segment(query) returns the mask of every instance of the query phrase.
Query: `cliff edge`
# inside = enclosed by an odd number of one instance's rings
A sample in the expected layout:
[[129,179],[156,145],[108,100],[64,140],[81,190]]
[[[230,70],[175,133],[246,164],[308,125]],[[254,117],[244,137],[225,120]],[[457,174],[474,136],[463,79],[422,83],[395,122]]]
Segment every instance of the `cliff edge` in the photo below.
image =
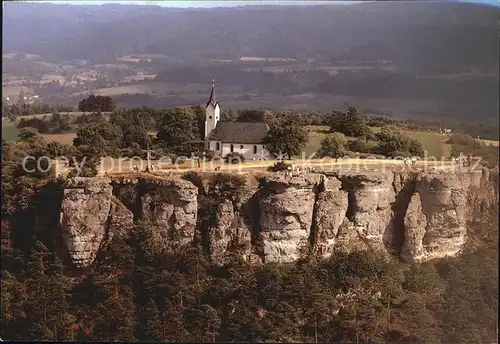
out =
[[212,261],[222,263],[230,254],[238,254],[254,262],[291,262],[307,255],[329,256],[337,250],[371,249],[381,250],[410,262],[418,262],[458,254],[465,243],[469,222],[498,200],[498,174],[483,170],[466,172],[383,172],[342,174],[329,172],[308,174],[290,179],[279,173],[260,177],[218,174],[193,178],[159,178],[145,175],[123,178],[73,178],[66,181],[61,206],[59,227],[67,253],[75,266],[81,268],[91,265],[103,245],[114,235],[127,236],[136,222],[148,227],[154,232],[156,243],[165,249],[174,250],[185,245],[202,245]]

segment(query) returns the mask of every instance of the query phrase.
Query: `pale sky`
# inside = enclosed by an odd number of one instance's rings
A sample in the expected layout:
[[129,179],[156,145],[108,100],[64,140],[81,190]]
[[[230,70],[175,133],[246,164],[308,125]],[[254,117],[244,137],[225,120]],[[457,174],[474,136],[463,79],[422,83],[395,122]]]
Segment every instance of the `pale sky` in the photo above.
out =
[[300,5],[323,4],[352,4],[358,1],[337,1],[333,2],[329,1],[270,1],[268,0],[262,1],[197,1],[123,1],[115,0],[117,1],[110,0],[98,1],[58,0],[60,1],[37,1],[40,2],[61,3],[77,5],[91,5],[114,4],[120,4],[127,5],[125,4],[144,5],[156,5],[166,7],[181,7],[185,8],[192,7],[228,7],[250,5]]
[[[199,7],[229,7],[251,5],[297,5],[330,4],[345,5],[358,3],[361,1],[273,1],[265,0],[243,1],[146,1],[134,0],[130,1],[110,0],[60,0],[58,1],[45,0],[35,2],[43,2],[78,5],[92,5],[113,4],[154,5],[165,7],[176,7],[180,8]],[[486,4],[496,6],[500,6],[500,0],[458,0],[449,2],[465,2]]]

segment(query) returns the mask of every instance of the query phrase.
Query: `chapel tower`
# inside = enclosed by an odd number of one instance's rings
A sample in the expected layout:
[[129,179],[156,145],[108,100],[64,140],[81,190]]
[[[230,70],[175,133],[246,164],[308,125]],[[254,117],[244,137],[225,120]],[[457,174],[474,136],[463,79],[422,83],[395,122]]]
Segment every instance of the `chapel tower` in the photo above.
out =
[[214,79],[209,99],[206,105],[205,112],[206,116],[205,121],[205,138],[207,138],[210,133],[216,126],[220,118],[220,107],[218,102],[216,101],[214,87],[215,89]]

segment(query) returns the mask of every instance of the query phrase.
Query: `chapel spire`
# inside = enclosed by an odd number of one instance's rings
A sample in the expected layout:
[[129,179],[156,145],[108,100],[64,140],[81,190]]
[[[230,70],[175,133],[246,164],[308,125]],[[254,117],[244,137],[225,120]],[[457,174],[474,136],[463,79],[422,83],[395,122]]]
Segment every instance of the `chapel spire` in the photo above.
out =
[[212,87],[210,95],[209,101],[208,101],[206,106],[210,105],[211,104],[215,107],[217,103],[216,101],[215,92],[215,81],[216,80],[212,79]]

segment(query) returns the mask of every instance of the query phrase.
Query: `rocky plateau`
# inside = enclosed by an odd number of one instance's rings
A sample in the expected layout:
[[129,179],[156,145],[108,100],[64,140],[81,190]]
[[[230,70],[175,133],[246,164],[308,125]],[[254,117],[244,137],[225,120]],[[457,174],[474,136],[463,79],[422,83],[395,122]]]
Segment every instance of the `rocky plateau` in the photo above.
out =
[[99,251],[115,235],[127,237],[136,223],[147,226],[154,232],[156,244],[165,249],[173,250],[186,245],[201,245],[212,261],[221,264],[232,254],[239,254],[247,260],[257,263],[276,262],[287,263],[309,255],[327,257],[338,250],[374,249],[383,251],[409,262],[420,262],[441,257],[457,255],[464,245],[468,231],[468,224],[498,200],[498,173],[487,170],[464,172],[376,172],[343,174],[331,172],[312,173],[290,179],[279,173],[262,176],[215,174],[185,178],[176,177],[160,178],[150,175],[109,178],[71,178],[66,180],[60,210],[59,230],[65,250],[76,267],[83,268],[93,264]]

